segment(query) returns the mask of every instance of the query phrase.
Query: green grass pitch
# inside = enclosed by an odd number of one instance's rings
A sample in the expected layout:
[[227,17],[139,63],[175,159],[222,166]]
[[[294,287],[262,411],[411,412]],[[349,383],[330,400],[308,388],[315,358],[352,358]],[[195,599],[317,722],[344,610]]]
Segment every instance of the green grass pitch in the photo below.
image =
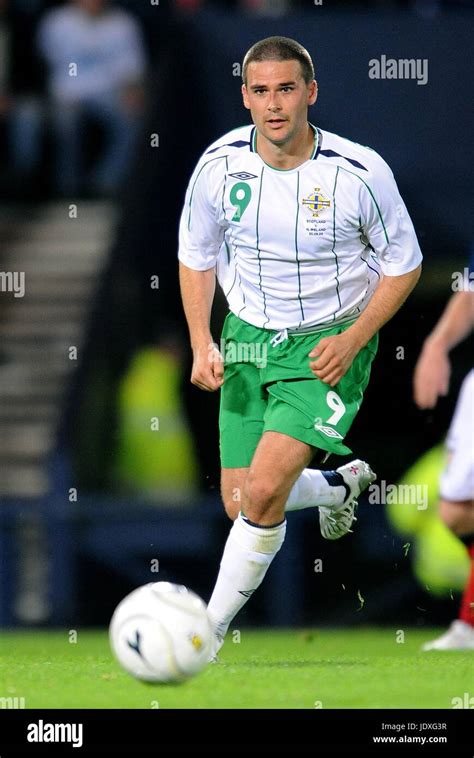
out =
[[5,632],[1,634],[0,659],[3,680],[0,696],[4,698],[24,698],[25,708],[193,708],[237,708],[302,709],[325,708],[452,708],[452,699],[472,690],[473,652],[420,652],[420,643],[439,634],[441,630],[404,630],[404,641],[400,642],[400,630],[367,628],[340,630],[240,630],[240,642],[234,642],[231,632],[221,653],[221,663],[207,667],[200,675],[180,685],[150,685],[135,680],[121,670],[110,652],[106,631],[77,630],[77,642],[69,642],[69,630]]

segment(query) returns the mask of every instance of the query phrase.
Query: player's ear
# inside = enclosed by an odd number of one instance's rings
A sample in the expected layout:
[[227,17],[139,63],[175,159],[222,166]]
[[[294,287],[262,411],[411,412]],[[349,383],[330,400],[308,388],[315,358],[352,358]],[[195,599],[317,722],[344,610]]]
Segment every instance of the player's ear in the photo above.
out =
[[241,90],[243,99],[244,106],[248,109],[250,109],[250,102],[249,104],[247,89],[245,84],[242,84]]
[[312,105],[316,102],[318,94],[318,87],[317,82],[318,81],[314,80],[310,83],[308,97],[308,105]]

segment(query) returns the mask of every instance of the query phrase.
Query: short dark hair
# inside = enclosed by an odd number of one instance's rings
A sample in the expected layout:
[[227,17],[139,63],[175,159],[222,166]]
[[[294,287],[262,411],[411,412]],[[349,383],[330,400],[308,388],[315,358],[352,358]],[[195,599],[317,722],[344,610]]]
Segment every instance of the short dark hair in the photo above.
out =
[[264,39],[254,44],[247,52],[243,60],[242,73],[242,80],[246,86],[247,80],[247,68],[249,63],[254,62],[260,62],[274,60],[279,61],[296,60],[300,63],[304,80],[308,84],[316,77],[312,60],[307,50],[295,40],[286,37],[278,36],[272,36]]

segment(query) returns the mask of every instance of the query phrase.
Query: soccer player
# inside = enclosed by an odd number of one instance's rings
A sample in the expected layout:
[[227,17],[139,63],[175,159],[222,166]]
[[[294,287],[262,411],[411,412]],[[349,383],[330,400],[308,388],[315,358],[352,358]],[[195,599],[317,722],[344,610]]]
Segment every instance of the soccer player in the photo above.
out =
[[[463,382],[447,437],[448,463],[441,477],[439,512],[441,519],[466,545],[470,559],[470,572],[462,599],[458,618],[451,623],[447,631],[440,637],[423,645],[423,650],[474,649],[474,369],[468,373]],[[470,291],[468,281],[466,289],[455,293],[449,301],[440,319],[426,340],[415,368],[413,385],[415,402],[422,409],[434,408],[440,396],[448,395],[449,387],[450,367],[449,352],[472,332],[474,325],[474,292]],[[474,253],[471,260],[470,270],[474,272]]]
[[[343,441],[361,404],[377,347],[378,331],[398,310],[419,279],[422,258],[414,229],[389,167],[375,151],[308,123],[308,107],[316,103],[317,87],[312,60],[305,48],[290,38],[272,37],[256,43],[244,56],[242,93],[244,105],[250,112],[253,123],[233,130],[215,141],[201,156],[188,186],[179,229],[180,282],[193,353],[192,383],[209,392],[221,389],[220,408],[221,491],[226,511],[234,522],[226,543],[215,588],[207,608],[216,629],[216,655],[233,618],[260,584],[284,540],[286,527],[285,511],[318,505],[321,533],[327,539],[337,539],[351,530],[357,496],[376,478],[367,463],[357,460],[330,472],[307,468],[313,461],[324,462],[329,454],[345,455],[351,452]],[[209,329],[216,275],[230,306],[218,350]]]

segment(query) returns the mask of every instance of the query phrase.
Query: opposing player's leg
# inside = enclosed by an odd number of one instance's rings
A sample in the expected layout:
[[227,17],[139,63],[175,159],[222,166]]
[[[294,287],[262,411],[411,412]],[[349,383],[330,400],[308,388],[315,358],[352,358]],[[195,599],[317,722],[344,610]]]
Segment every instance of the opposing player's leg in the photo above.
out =
[[244,489],[242,508],[231,529],[225,547],[216,584],[208,606],[208,612],[214,624],[216,635],[215,656],[221,644],[231,621],[261,583],[274,557],[281,547],[285,538],[286,526],[284,508],[291,487],[312,458],[313,452],[310,446],[283,434],[268,432],[263,435],[251,463]]
[[424,644],[422,648],[424,651],[437,650],[457,650],[474,649],[474,501],[450,501],[443,498],[440,502],[440,516],[443,521],[465,544],[470,558],[470,569],[461,602],[458,618],[452,622],[445,633],[438,638]]
[[470,371],[463,383],[446,443],[450,454],[447,466],[442,475],[440,484],[441,496],[439,512],[441,518],[451,531],[463,541],[467,548],[470,559],[470,571],[463,595],[458,618],[452,622],[446,633],[437,639],[423,644],[423,650],[441,650],[474,649],[474,459],[472,421],[474,410],[474,371]]

